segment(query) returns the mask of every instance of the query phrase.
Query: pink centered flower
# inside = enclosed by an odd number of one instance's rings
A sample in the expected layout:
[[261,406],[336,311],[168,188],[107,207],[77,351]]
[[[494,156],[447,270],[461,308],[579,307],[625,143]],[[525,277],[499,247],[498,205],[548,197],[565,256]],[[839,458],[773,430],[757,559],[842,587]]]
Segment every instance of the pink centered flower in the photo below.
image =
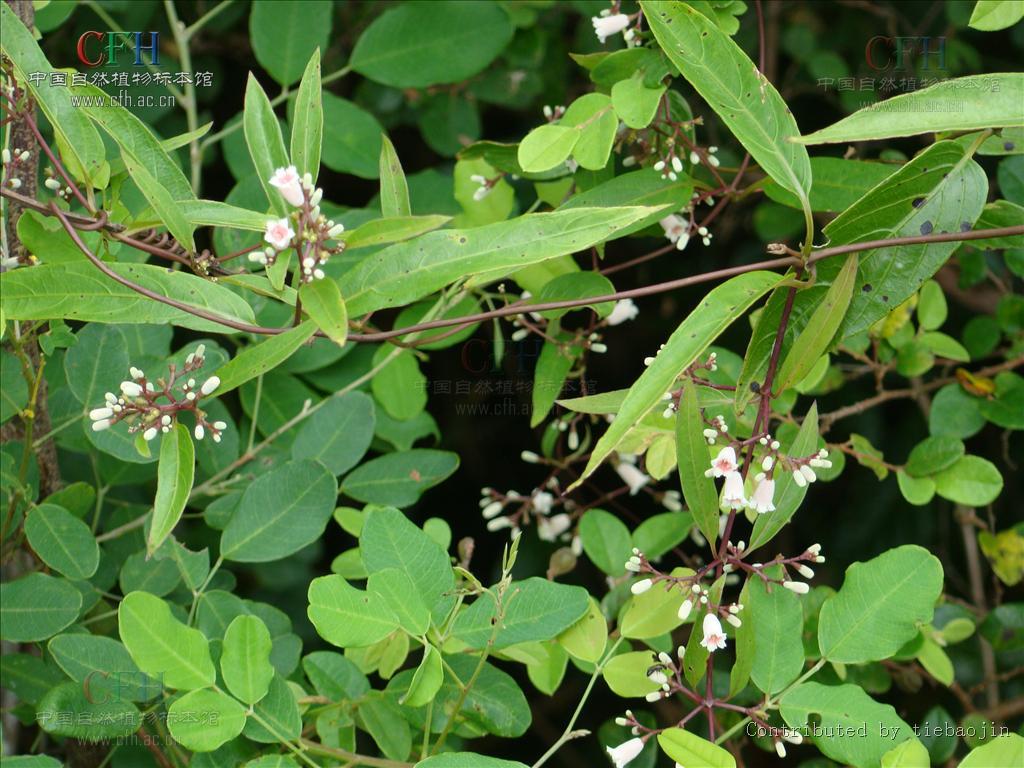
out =
[[720,621],[715,613],[707,613],[704,618],[702,627],[703,631],[703,638],[699,644],[704,647],[710,652],[726,648],[726,637]]
[[717,456],[711,463],[712,474],[716,478],[722,477],[736,471],[738,467],[736,452],[730,445],[721,449]]
[[288,218],[268,220],[266,227],[264,238],[265,241],[278,250],[282,250],[288,247],[295,235],[294,231],[291,227]]
[[283,197],[290,205],[298,207],[304,203],[304,195],[300,177],[295,166],[291,165],[286,168],[277,168],[268,183],[277,188]]

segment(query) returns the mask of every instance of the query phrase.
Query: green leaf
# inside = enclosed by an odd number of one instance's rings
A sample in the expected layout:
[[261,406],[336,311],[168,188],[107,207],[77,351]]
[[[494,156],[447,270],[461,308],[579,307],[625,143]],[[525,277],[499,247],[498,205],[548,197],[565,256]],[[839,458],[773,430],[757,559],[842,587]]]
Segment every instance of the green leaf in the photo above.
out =
[[[13,63],[15,75],[20,83],[27,88],[43,112],[61,144],[67,149],[72,167],[82,168],[89,179],[97,179],[106,154],[100,136],[83,111],[72,104],[68,88],[53,87],[50,81],[50,73],[54,71],[32,34],[6,4],[0,11],[0,25],[4,29],[3,50]],[[45,77],[38,85],[28,76],[32,73],[42,73]]]
[[810,162],[806,150],[791,141],[800,135],[795,120],[779,93],[736,43],[713,22],[694,9],[683,4],[658,0],[644,0],[641,4],[655,37],[667,56],[723,121],[765,172],[802,202],[802,207],[809,210],[807,201],[812,179]]
[[499,54],[512,38],[513,27],[501,6],[488,3],[464,3],[453,0],[439,0],[430,4],[408,3],[388,10],[375,19],[360,36],[351,55],[349,64],[355,71],[376,82],[400,88],[418,88],[464,80],[484,70]]
[[309,459],[321,462],[333,475],[341,475],[356,464],[366,452],[373,438],[375,423],[375,411],[372,399],[363,392],[353,391],[340,396],[332,397],[317,413],[315,418],[307,419],[299,431],[291,448],[292,459]]
[[433,756],[416,763],[414,768],[528,768],[523,763],[490,757],[469,752],[459,752],[457,753],[446,753]]
[[244,101],[243,122],[243,130],[251,158],[261,185],[272,208],[279,216],[286,216],[289,212],[289,206],[280,193],[270,182],[275,170],[289,165],[279,122],[266,94],[254,76],[250,73],[247,82]]
[[47,566],[74,580],[88,579],[95,574],[99,564],[99,547],[89,526],[63,508],[54,504],[42,503],[30,510],[24,521],[24,531],[31,548]]
[[602,674],[606,683],[615,695],[625,698],[642,697],[660,688],[647,677],[647,671],[655,661],[656,655],[648,650],[642,651],[620,653],[610,659],[604,667]]
[[[539,577],[533,577],[525,580],[512,582],[505,595],[505,615],[495,637],[493,648],[501,648],[519,643],[553,638],[572,625],[585,614],[588,608],[588,594],[583,588],[555,583]],[[478,597],[474,603],[460,613],[453,626],[452,634],[471,648],[482,648],[487,646],[493,631],[497,608],[494,599],[489,593]]]
[[382,213],[385,218],[394,217],[411,217],[411,210],[408,186],[405,175],[393,144],[387,136],[383,136],[380,160],[380,196]]
[[309,607],[307,613],[318,634],[330,643],[339,647],[360,647],[372,645],[389,636],[398,626],[398,620],[390,610],[382,598],[375,593],[356,589],[340,576],[332,575],[313,579],[308,590]]
[[606,574],[617,578],[625,572],[625,563],[630,558],[632,545],[629,529],[618,517],[602,509],[589,509],[579,521],[579,534],[583,548],[589,559]]
[[154,502],[153,516],[147,539],[147,553],[152,556],[170,534],[179,521],[190,496],[193,485],[195,466],[195,450],[187,427],[179,423],[172,428],[171,432],[162,436],[157,481],[157,490]]
[[557,209],[562,211],[580,208],[593,208],[627,206],[647,206],[649,213],[632,224],[617,231],[610,239],[617,238],[640,231],[656,222],[671,211],[686,207],[691,199],[694,182],[687,174],[679,174],[676,181],[661,178],[661,174],[651,169],[643,169],[617,176],[583,192],[575,194]]
[[929,768],[930,762],[928,751],[918,739],[914,738],[903,742],[898,746],[887,752],[881,759],[881,768]]
[[333,279],[325,278],[305,283],[300,287],[299,294],[303,309],[323,332],[338,345],[344,345],[347,337],[348,327],[348,319],[345,304],[337,284]]
[[709,465],[707,443],[703,435],[704,424],[698,404],[696,386],[688,381],[684,383],[679,405],[679,412],[676,417],[676,449],[678,473],[685,501],[700,531],[713,548],[719,532],[719,496],[713,480],[704,475]]
[[338,653],[327,651],[316,651],[305,656],[302,663],[303,669],[319,694],[333,700],[350,699],[358,699],[370,690],[369,682],[353,661]]
[[546,341],[541,349],[534,372],[530,426],[535,427],[544,421],[562,390],[566,380],[578,356],[578,347],[569,344],[570,334],[558,332],[556,337],[558,341],[565,341],[565,345]]
[[1019,0],[978,0],[968,23],[969,27],[984,31],[996,31],[1010,27],[1017,23],[1024,15],[1024,4]]
[[[5,423],[16,415],[27,405],[29,397],[28,385],[20,369],[17,358],[11,353],[5,350],[2,353],[2,365],[0,365],[0,416],[0,424]],[[28,216],[22,216],[20,220],[27,220]]]
[[440,228],[450,221],[452,217],[440,215],[429,215],[425,216],[406,216],[374,219],[363,224],[348,232],[342,234],[340,238],[348,249],[395,243],[415,237]]
[[[296,167],[299,174],[310,173],[315,183],[319,172],[323,132],[323,114],[321,76],[320,49],[316,48],[307,65],[297,94],[290,140],[290,149],[291,161]],[[307,5],[302,13],[308,12],[311,8]]]
[[809,319],[804,329],[795,339],[781,366],[776,383],[776,389],[780,392],[803,379],[822,355],[828,350],[850,304],[858,266],[858,255],[854,252],[846,258],[843,266]]
[[[810,189],[810,204],[812,211],[839,213],[850,206],[893,173],[899,165],[872,161],[828,157],[812,157],[810,161],[814,186]],[[764,188],[766,197],[792,208],[801,209],[800,199],[770,179]]]
[[559,635],[557,639],[560,645],[571,655],[575,658],[587,662],[595,663],[600,660],[603,655],[607,644],[608,632],[607,622],[596,600],[592,597],[588,599],[589,606],[586,614]]
[[427,402],[428,383],[420,368],[416,355],[410,349],[398,350],[389,345],[381,345],[375,353],[372,362],[376,372],[371,382],[371,388],[376,399],[390,416],[400,421],[406,421],[415,417],[423,411]]
[[643,207],[584,209],[525,215],[512,220],[464,230],[453,229],[429,233],[406,243],[398,243],[371,255],[340,277],[340,285],[351,316],[359,316],[384,307],[404,305],[430,294],[459,279],[483,273],[488,280],[499,279],[520,268],[562,255],[586,249],[610,237],[621,228],[629,225],[651,212]]
[[842,588],[823,604],[819,618],[818,639],[822,656],[833,662],[857,664],[889,658],[917,634],[920,625],[931,620],[935,604],[942,590],[943,571],[940,562],[924,548],[914,545],[905,545],[888,551],[869,561],[854,563],[847,570]]
[[36,572],[12,581],[6,581],[0,584],[0,637],[13,643],[41,641],[53,636],[69,625],[77,618],[82,605],[82,595],[69,581]]
[[602,463],[631,429],[654,407],[661,401],[664,393],[671,389],[677,377],[687,369],[724,329],[779,281],[779,276],[768,272],[756,271],[735,277],[710,291],[701,303],[675,330],[653,361],[631,387],[615,419],[595,447],[582,477],[569,488],[575,488]]
[[770,594],[762,579],[752,577],[749,582],[748,601],[742,618],[745,624],[751,623],[753,627],[755,653],[750,676],[756,686],[766,694],[772,695],[782,690],[797,678],[804,666],[804,650],[802,637],[803,615],[800,600],[795,594],[775,583]]
[[[640,639],[654,638],[670,632],[683,623],[678,616],[680,605],[691,596],[670,582],[663,581],[654,584],[651,588],[639,595],[632,596],[620,621],[620,632],[625,637]],[[684,568],[677,568],[672,571],[673,576],[692,575],[692,570]]]
[[735,768],[736,762],[732,754],[725,749],[693,733],[678,727],[673,727],[661,732],[657,738],[662,751],[678,764],[682,765],[705,766],[709,768]]
[[270,633],[263,621],[256,616],[241,615],[234,618],[224,634],[220,663],[221,672],[228,690],[245,704],[253,705],[266,695],[274,675],[274,669],[270,662],[272,643]]
[[323,164],[335,171],[352,174],[367,179],[376,179],[379,173],[379,159],[382,149],[383,129],[374,115],[351,102],[325,91],[323,95],[324,121],[325,133],[322,160]]
[[414,707],[424,706],[431,702],[443,683],[444,674],[440,652],[433,645],[427,644],[424,649],[423,657],[420,664],[417,668],[406,694],[399,702],[405,706]]
[[408,451],[386,454],[364,463],[343,479],[341,491],[350,497],[363,502],[402,507],[415,503],[423,492],[446,479],[459,467],[459,457],[455,453],[430,449],[413,449]]
[[1024,125],[1020,105],[1024,99],[1024,73],[989,73],[988,74],[948,79],[926,88],[898,95],[864,108],[828,127],[793,140],[801,144],[841,143],[909,136],[940,131],[965,131]]
[[951,466],[965,454],[965,445],[960,439],[947,435],[936,435],[925,438],[912,449],[905,466],[906,473],[912,476],[919,477],[933,475]]
[[595,171],[603,169],[607,164],[619,124],[609,96],[601,93],[588,93],[575,100],[566,110],[560,121],[560,125],[573,127],[579,130],[579,137],[572,150],[573,157],[582,168]]
[[935,280],[929,280],[923,284],[919,293],[918,304],[916,309],[919,326],[925,330],[934,330],[940,327],[945,322],[948,312],[945,296],[941,287]]
[[277,744],[286,740],[298,740],[302,731],[302,721],[297,702],[290,685],[280,674],[276,674],[271,682],[269,692],[254,706],[254,716],[249,717],[245,724],[244,735],[251,740],[269,744]]
[[1011,733],[990,740],[970,752],[960,764],[960,768],[1013,768],[1020,765],[1024,757],[1024,738],[1017,734]]
[[[736,660],[730,672],[729,693],[730,697],[734,696],[745,688],[750,679],[752,670],[757,656],[757,647],[756,640],[757,632],[753,622],[744,617],[741,626],[736,628],[734,635],[734,645]],[[753,580],[749,578],[744,585],[738,601],[741,605],[750,606],[749,598]]]
[[376,594],[390,609],[397,619],[401,628],[414,637],[424,636],[430,626],[430,608],[422,598],[413,579],[403,570],[396,568],[388,568],[368,574],[367,591]]
[[[233,333],[222,325],[148,298],[106,276],[89,262],[48,264],[5,272],[0,277],[4,314],[8,320],[48,320],[58,318],[102,323],[171,324],[199,331]],[[245,323],[255,323],[252,310],[247,302],[226,288],[196,276],[152,265],[114,263],[107,266],[119,275],[161,295],[213,313],[228,320]]]
[[171,704],[167,714],[167,727],[174,739],[193,752],[212,752],[241,733],[246,721],[246,709],[235,700],[218,690],[203,689],[189,692]]
[[936,488],[936,482],[930,477],[915,477],[903,471],[898,471],[896,475],[899,489],[904,498],[911,504],[919,507],[929,503],[934,496]]
[[642,76],[638,73],[632,77],[621,80],[613,85],[611,91],[611,97],[615,112],[628,127],[638,129],[646,128],[653,120],[665,90],[664,86],[653,88],[647,87]]
[[[913,737],[913,729],[899,717],[892,706],[880,704],[872,699],[859,687],[851,684],[830,686],[808,681],[787,692],[779,701],[782,717],[790,727],[807,735],[823,754],[843,764],[859,766],[879,766],[883,755],[897,744]],[[819,729],[822,735],[814,736],[816,730],[812,730],[812,714],[821,719],[814,721],[815,729]]]
[[46,646],[58,666],[73,680],[82,684],[83,690],[94,700],[101,701],[108,697],[116,697],[138,701],[147,701],[160,694],[162,690],[160,682],[143,674],[132,660],[123,644],[112,638],[75,632],[69,632],[52,638]]
[[1004,481],[997,467],[986,459],[971,455],[964,455],[954,463],[934,476],[938,495],[955,503],[971,506],[984,506],[995,500],[1002,490]]
[[146,166],[126,149],[122,148],[121,155],[129,174],[171,235],[189,252],[195,252],[196,248],[193,233],[193,227],[185,216],[180,204],[164,184],[162,179],[154,176]]
[[248,486],[221,537],[221,556],[237,562],[266,562],[280,559],[296,552],[314,542],[322,535],[335,506],[337,487],[335,478],[319,462],[300,460],[285,463],[260,476]]
[[[932,331],[923,333],[917,340],[919,344],[930,352],[941,357],[961,362],[970,362],[970,354],[961,344],[951,337],[941,332]],[[904,345],[900,352],[908,345]]]
[[[249,20],[249,28],[253,53],[262,67],[281,85],[288,86],[298,80],[308,59],[319,50],[327,49],[331,31],[334,6],[329,0],[305,0],[301,4],[287,0],[268,0],[254,4]],[[319,76],[315,82],[319,90]]]
[[118,609],[118,626],[121,639],[134,661],[143,672],[159,680],[167,688],[190,690],[214,685],[216,672],[211,660],[207,640],[199,630],[187,626],[172,615],[169,605],[165,601],[146,592],[134,591],[126,595]]
[[[118,696],[89,697],[81,684],[74,682],[64,682],[49,691],[41,700],[36,711],[36,719],[43,730],[51,734],[79,739],[85,741],[96,741],[128,737],[138,730],[142,723],[142,715],[134,705]],[[3,764],[8,765],[6,757]]]
[[195,199],[179,201],[177,204],[186,219],[192,227],[206,226],[222,228],[230,228],[258,232],[264,232],[269,216],[265,213],[246,209],[223,202]]
[[545,124],[530,131],[520,143],[517,153],[517,161],[526,173],[541,173],[561,166],[568,159],[581,136],[580,129],[567,125]]
[[270,336],[264,340],[247,346],[231,360],[215,371],[222,381],[216,391],[219,396],[225,394],[245,383],[274,369],[286,360],[315,333],[316,327],[313,321],[307,321],[285,332]]

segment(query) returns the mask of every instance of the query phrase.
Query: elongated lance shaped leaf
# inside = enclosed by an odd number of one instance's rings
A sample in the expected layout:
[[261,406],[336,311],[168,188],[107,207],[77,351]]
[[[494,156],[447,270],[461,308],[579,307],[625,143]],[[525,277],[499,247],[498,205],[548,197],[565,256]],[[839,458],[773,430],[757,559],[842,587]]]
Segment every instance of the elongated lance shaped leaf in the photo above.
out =
[[923,89],[897,95],[864,108],[828,127],[793,140],[803,144],[840,143],[910,136],[924,133],[979,130],[1024,125],[1024,72],[984,74],[945,80]]
[[774,387],[778,393],[802,380],[828,348],[850,304],[858,265],[858,255],[854,252],[846,258],[845,263],[800,335],[796,337],[792,347],[783,362]]
[[382,147],[380,159],[380,194],[382,215],[386,218],[393,217],[411,217],[411,210],[408,186],[404,172],[393,144],[385,134],[382,138]]
[[301,286],[299,293],[303,308],[309,316],[330,339],[339,345],[345,345],[348,329],[347,314],[345,304],[336,282],[326,278],[312,281]]
[[157,491],[154,503],[153,516],[147,540],[147,552],[150,556],[158,549],[180,520],[193,486],[195,462],[195,450],[187,427],[177,423],[162,439],[158,466]]
[[295,164],[300,175],[309,172],[316,181],[320,164],[323,130],[323,117],[320,52],[318,47],[308,62],[300,84],[296,101],[290,142],[291,160]]
[[804,148],[790,141],[800,135],[796,122],[781,96],[736,43],[712,21],[687,4],[665,0],[644,0],[641,7],[661,48],[682,74],[715,111],[766,173],[782,186],[797,196],[803,208],[809,211],[808,197],[812,181],[809,156]]
[[288,212],[288,205],[278,190],[269,183],[275,169],[289,165],[288,158],[282,136],[280,125],[266,94],[253,75],[250,72],[246,88],[243,117],[243,130],[252,160],[261,184],[273,210],[280,216],[285,216]]
[[754,271],[733,278],[712,290],[678,327],[643,373],[634,383],[623,401],[616,417],[596,446],[582,476],[570,488],[575,488],[603,462],[627,434],[672,388],[676,380],[712,342],[728,326],[781,280],[779,274],[763,271]]
[[217,389],[217,394],[224,394],[246,382],[269,371],[286,360],[316,332],[316,324],[310,319],[283,333],[272,336],[245,348],[234,358],[217,370],[221,382]]
[[[93,179],[99,175],[105,156],[104,148],[100,135],[84,113],[73,105],[67,88],[53,87],[49,77],[53,69],[31,33],[5,2],[0,9],[0,26],[3,30],[2,45],[3,51],[10,59],[20,85],[29,90],[69,154],[71,170],[81,169],[88,178]],[[42,73],[45,77],[38,85],[28,76],[32,73]]]
[[[972,160],[968,149],[955,142],[945,141],[933,144],[862,197],[823,229],[832,247],[872,240],[970,229],[982,211],[989,187],[983,170]],[[955,243],[925,243],[917,245],[884,247],[860,253],[858,269],[850,304],[837,332],[835,343],[869,328],[917,291],[939,268],[959,245]],[[775,291],[759,317],[746,352],[736,391],[736,413],[742,412],[754,396],[750,383],[763,381],[785,301],[786,290]],[[815,286],[797,293],[782,346],[782,360],[840,273],[844,260],[832,258],[817,262]]]
[[492,279],[497,279],[523,267],[591,247],[652,212],[651,208],[639,206],[604,208],[589,208],[524,215],[514,219],[470,229],[455,229],[432,232],[410,241],[393,245],[366,258],[342,276],[339,281],[350,315],[357,316],[386,307],[403,305],[430,294],[462,278],[484,272]]
[[686,381],[683,386],[676,423],[676,446],[678,471],[684,499],[701,532],[713,548],[719,532],[719,500],[714,481],[703,474],[709,468],[707,443],[703,435],[704,424],[698,404],[696,384]]

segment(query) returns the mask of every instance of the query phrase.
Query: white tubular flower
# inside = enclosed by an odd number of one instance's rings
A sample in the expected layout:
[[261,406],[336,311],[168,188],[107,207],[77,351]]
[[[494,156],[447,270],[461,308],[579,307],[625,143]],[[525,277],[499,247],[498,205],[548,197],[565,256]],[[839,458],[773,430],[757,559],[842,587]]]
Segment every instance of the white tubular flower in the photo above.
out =
[[645,486],[650,482],[650,477],[644,473],[634,465],[626,462],[620,461],[615,468],[620,477],[628,486],[630,495],[635,495]]
[[93,421],[92,426],[92,430],[97,432],[102,431],[110,427],[112,423],[110,419],[105,418]]
[[730,613],[726,618],[727,622],[733,626],[738,628],[743,624],[740,618],[734,614]]
[[302,205],[304,201],[302,182],[295,166],[277,168],[269,181],[270,185],[278,189],[283,198],[291,205],[297,207]]
[[631,591],[633,595],[641,595],[650,589],[653,585],[653,581],[649,577],[638,581],[631,585]]
[[664,493],[662,499],[662,505],[666,510],[674,512],[682,511],[682,498],[679,491],[669,490]]
[[572,519],[567,513],[561,513],[550,517],[543,517],[538,520],[538,535],[541,540],[553,542],[572,526]]
[[120,388],[123,394],[128,397],[138,397],[142,395],[143,389],[139,384],[131,381],[123,381],[120,386]]
[[632,300],[627,298],[617,301],[612,311],[608,316],[607,321],[610,326],[615,326],[627,321],[633,320],[639,314],[639,309]]
[[632,555],[625,563],[625,570],[636,573],[640,572],[642,566],[640,558],[636,555]]
[[521,460],[527,463],[535,464],[539,462],[541,458],[538,454],[532,451],[525,450],[520,453]]
[[723,447],[711,464],[710,472],[704,473],[708,476],[719,478],[735,472],[738,468],[737,456],[734,448],[730,446]]
[[482,511],[482,515],[485,519],[489,520],[497,516],[503,510],[503,504],[499,501],[493,501],[485,506]]
[[606,748],[610,758],[616,768],[622,768],[638,756],[643,749],[644,743],[642,739],[635,737],[616,747],[608,747]]
[[512,526],[512,520],[506,516],[502,516],[489,520],[486,526],[487,530],[491,532],[495,532]]
[[551,511],[554,500],[554,496],[546,491],[542,491],[535,494],[532,498],[532,505],[535,511],[546,516]]
[[782,586],[798,595],[807,594],[809,591],[809,586],[806,582],[787,581],[783,581]]
[[779,758],[785,758],[787,754],[784,744],[780,741],[775,741],[775,750]]
[[113,414],[112,408],[108,407],[95,408],[89,412],[89,418],[94,421],[110,418]]
[[215,376],[210,376],[203,384],[200,389],[201,395],[209,395],[217,389],[221,383],[219,377]]
[[295,232],[291,227],[288,218],[269,220],[266,225],[264,240],[276,249],[281,250],[287,248],[295,236]]
[[692,610],[693,604],[689,598],[684,600],[679,609],[677,615],[680,621],[685,621]]
[[750,499],[750,507],[760,514],[775,510],[773,499],[775,487],[775,482],[772,478],[764,477],[757,484]]
[[703,634],[703,638],[699,644],[704,647],[710,652],[726,648],[726,637],[720,621],[715,613],[707,613],[704,618],[702,626]]
[[804,577],[808,579],[813,578],[815,574],[813,570],[809,567],[803,564],[796,564],[795,567],[798,572]]
[[628,16],[620,13],[603,17],[592,17],[592,22],[595,33],[600,43],[604,44],[608,38],[624,31],[630,24],[630,20]]
[[740,473],[736,471],[726,474],[722,498],[722,505],[729,509],[738,510],[748,506],[748,502],[745,496],[744,482]]
[[671,214],[661,219],[659,223],[663,230],[665,236],[671,243],[675,244],[679,250],[685,249],[686,241],[683,245],[679,245],[680,240],[684,238],[688,240],[687,233],[689,226],[689,222],[681,216],[677,214]]

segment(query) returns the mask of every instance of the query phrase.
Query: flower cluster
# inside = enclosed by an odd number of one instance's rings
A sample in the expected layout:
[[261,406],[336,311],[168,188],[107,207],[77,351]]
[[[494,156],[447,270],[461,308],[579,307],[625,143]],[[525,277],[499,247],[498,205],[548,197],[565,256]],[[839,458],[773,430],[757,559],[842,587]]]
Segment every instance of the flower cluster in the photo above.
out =
[[[552,513],[555,508],[564,503],[549,490],[537,488],[528,496],[511,489],[503,494],[485,486],[481,491],[480,506],[489,531],[511,529],[513,535],[518,534],[522,526],[532,518],[536,522],[538,536],[541,540],[552,542],[570,538],[569,532],[573,524],[573,517],[567,512]],[[529,451],[524,451],[522,458],[529,463],[538,463],[541,457]],[[557,479],[553,478],[545,485],[552,490],[557,490]],[[579,549],[578,538],[572,540],[574,552]]]
[[294,247],[300,256],[301,279],[304,283],[323,278],[325,274],[322,268],[331,256],[344,250],[344,243],[337,240],[344,230],[344,226],[326,218],[319,209],[324,190],[314,187],[311,173],[300,175],[294,165],[277,169],[267,183],[276,188],[286,202],[299,209],[287,217],[267,221],[263,237],[268,247],[250,253],[249,260],[267,267],[274,264],[281,252]]
[[143,371],[133,366],[129,368],[130,377],[120,383],[119,394],[106,392],[104,405],[89,411],[93,431],[103,431],[122,421],[129,424],[128,432],[132,434],[140,432],[146,441],[151,441],[161,433],[167,433],[172,429],[183,411],[191,412],[195,418],[194,437],[201,441],[208,431],[214,442],[220,442],[222,433],[228,427],[224,421],[208,421],[206,412],[200,408],[202,398],[212,395],[221,384],[218,376],[209,376],[199,386],[192,375],[205,364],[205,345],[201,344],[187,356],[185,364],[179,371],[173,362],[168,367],[169,372],[166,379],[149,380]]
[[9,149],[5,147],[0,154],[0,159],[2,159],[3,173],[3,184],[13,190],[17,190],[21,188],[22,184],[21,178],[17,175],[19,166],[29,161],[31,154],[29,150],[22,150],[18,148]]

